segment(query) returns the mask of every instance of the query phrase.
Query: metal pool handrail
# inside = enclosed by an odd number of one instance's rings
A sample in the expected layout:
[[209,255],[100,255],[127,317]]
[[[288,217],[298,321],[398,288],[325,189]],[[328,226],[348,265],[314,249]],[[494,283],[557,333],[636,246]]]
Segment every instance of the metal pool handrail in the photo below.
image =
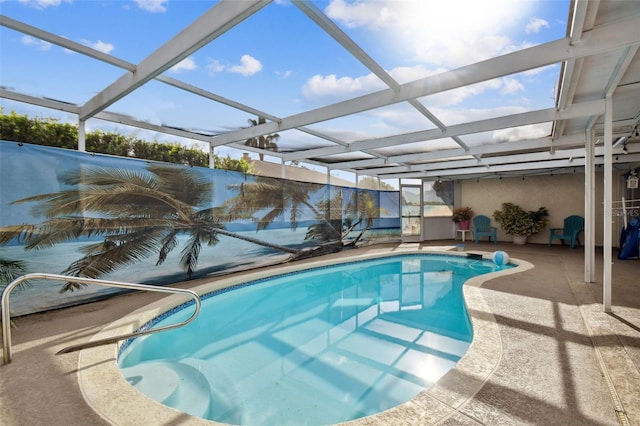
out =
[[154,333],[180,327],[186,325],[195,319],[200,311],[201,303],[199,295],[191,290],[132,283],[128,283],[96,279],[66,276],[62,275],[42,273],[32,273],[21,276],[10,283],[3,291],[1,300],[2,314],[3,356],[4,364],[10,363],[12,358],[11,343],[10,315],[9,298],[11,291],[22,282],[34,279],[40,279],[99,285],[102,286],[159,292],[162,293],[185,294],[193,298],[195,302],[195,309],[193,313],[189,318],[182,322],[152,329],[144,330],[70,346],[59,351],[57,354],[66,353],[85,348],[93,347],[116,342],[125,339]]

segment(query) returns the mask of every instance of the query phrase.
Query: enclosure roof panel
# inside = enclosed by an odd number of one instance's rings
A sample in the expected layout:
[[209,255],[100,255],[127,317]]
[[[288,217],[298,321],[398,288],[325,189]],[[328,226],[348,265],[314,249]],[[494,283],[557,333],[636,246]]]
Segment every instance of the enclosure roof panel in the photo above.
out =
[[[624,136],[625,143],[616,145],[614,155],[623,149],[628,153],[615,161],[631,164],[640,162],[640,6],[636,0],[569,1],[465,1],[415,0],[358,2],[341,0],[306,1],[220,0],[182,3],[166,0],[151,2],[4,2],[0,19],[0,97],[4,111],[43,115],[73,122],[86,121],[90,129],[138,129],[140,137],[193,144],[223,155],[260,154],[285,162],[302,162],[383,178],[475,178],[489,171],[496,176],[573,170],[584,158],[584,146],[591,134],[600,141],[595,155],[603,156],[605,98],[612,100],[613,142]],[[250,141],[264,136],[274,139],[268,150]]]

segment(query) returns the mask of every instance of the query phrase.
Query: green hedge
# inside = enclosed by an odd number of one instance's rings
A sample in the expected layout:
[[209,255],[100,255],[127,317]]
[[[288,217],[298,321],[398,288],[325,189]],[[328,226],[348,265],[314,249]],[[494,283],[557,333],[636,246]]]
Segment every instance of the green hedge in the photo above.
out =
[[[156,141],[150,142],[134,137],[111,132],[97,130],[86,134],[86,151],[125,157],[129,157],[194,166],[209,167],[209,157],[208,153],[196,148],[189,148],[177,142],[161,143]],[[7,115],[0,107],[0,139],[10,141],[20,142],[74,150],[78,150],[78,128],[76,124],[62,123],[52,118],[31,117],[17,114],[13,111]],[[242,160],[233,160],[214,158],[217,167],[223,168],[234,167],[230,170],[250,172],[250,164]]]

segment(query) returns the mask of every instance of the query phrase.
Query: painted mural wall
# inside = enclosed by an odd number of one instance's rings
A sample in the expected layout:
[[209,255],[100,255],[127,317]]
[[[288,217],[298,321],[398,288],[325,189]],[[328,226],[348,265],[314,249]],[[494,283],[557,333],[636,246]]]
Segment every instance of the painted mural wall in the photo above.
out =
[[[2,141],[0,147],[0,260],[5,271],[9,269],[15,274],[38,272],[161,285],[277,263],[339,249],[365,241],[397,240],[400,236],[399,195],[398,191],[375,191],[247,175],[237,172],[159,163]],[[13,292],[11,298],[12,314],[19,315],[91,301],[121,290],[54,282],[34,282]]]

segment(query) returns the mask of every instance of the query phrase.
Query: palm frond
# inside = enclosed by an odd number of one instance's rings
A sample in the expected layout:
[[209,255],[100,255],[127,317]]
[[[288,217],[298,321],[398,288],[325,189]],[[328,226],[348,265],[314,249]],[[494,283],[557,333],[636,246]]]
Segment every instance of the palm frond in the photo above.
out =
[[148,231],[156,229],[172,229],[175,225],[174,221],[145,218],[138,219],[120,218],[105,219],[101,218],[73,217],[62,217],[48,220],[39,225],[19,225],[0,228],[0,244],[6,244],[15,239],[17,241],[25,244],[25,250],[38,250],[51,247],[60,242],[74,241],[81,237],[92,237],[108,235],[117,235],[128,234],[133,232]]
[[[121,236],[119,240],[110,239],[102,243],[90,245],[86,255],[69,265],[62,273],[73,276],[92,278],[98,278],[115,270],[122,266],[136,263],[148,257],[157,250],[161,243],[163,234],[160,230],[154,233],[144,232],[139,232]],[[77,288],[77,284],[68,283],[60,290],[63,292]]]
[[181,168],[175,166],[155,165],[151,165],[148,170],[158,176],[162,191],[170,197],[190,206],[195,207],[212,202],[213,186],[213,182],[209,180],[210,178],[191,169]]
[[188,241],[183,248],[182,253],[181,264],[187,273],[188,279],[191,279],[193,273],[197,265],[199,255],[201,247],[200,234],[195,232]]
[[165,261],[167,256],[177,245],[177,237],[178,231],[174,230],[165,236],[162,241],[162,246],[159,252],[158,259],[155,266],[161,265]]
[[299,207],[297,204],[293,204],[290,210],[290,217],[289,217],[291,229],[296,231],[298,223],[297,219],[299,214]]
[[159,185],[156,177],[146,171],[126,169],[95,167],[91,168],[85,168],[68,172],[59,179],[65,184],[75,186],[79,185],[86,186],[96,186],[100,187],[111,186],[116,186],[122,184],[127,184],[154,189],[158,189]]
[[48,221],[41,225],[22,235],[18,240],[25,243],[25,250],[38,250],[48,248],[60,242],[64,242],[76,240],[82,235],[82,220],[56,220]]
[[281,216],[284,210],[280,208],[274,208],[266,213],[257,223],[257,229],[258,231],[266,229],[276,218]]
[[0,258],[0,289],[13,281],[20,276],[24,274],[26,270],[26,264],[22,261],[18,261]]
[[22,225],[13,225],[2,227],[0,227],[0,245],[7,244],[13,240],[21,242],[26,240],[39,228],[35,225],[24,224]]
[[33,215],[42,215],[49,218],[59,216],[92,212],[103,216],[142,215],[165,217],[176,212],[182,215],[187,214],[196,206],[200,205],[211,197],[212,184],[202,176],[189,173],[189,170],[164,166],[150,166],[150,172],[144,172],[118,169],[106,169],[100,168],[75,170],[60,178],[63,183],[79,186],[71,190],[33,196],[14,201],[13,204],[32,202],[38,203],[33,207]]
[[194,218],[199,220],[208,222],[210,226],[221,227],[223,223],[227,223],[239,219],[244,219],[249,218],[252,216],[240,215],[234,215],[229,213],[227,208],[223,207],[211,207],[199,211],[194,214]]

